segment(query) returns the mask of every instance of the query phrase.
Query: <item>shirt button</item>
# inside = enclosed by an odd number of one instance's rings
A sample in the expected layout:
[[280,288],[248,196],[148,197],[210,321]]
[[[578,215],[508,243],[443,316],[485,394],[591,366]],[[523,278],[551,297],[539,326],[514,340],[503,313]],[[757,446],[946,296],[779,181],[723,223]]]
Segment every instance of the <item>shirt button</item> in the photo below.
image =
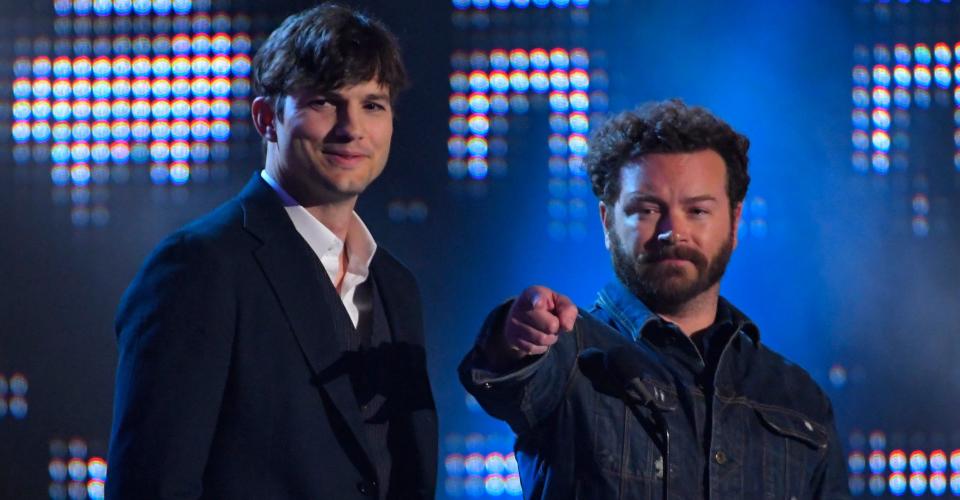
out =
[[718,464],[722,465],[726,463],[727,461],[727,457],[725,453],[721,450],[722,451],[717,451],[714,455],[714,459]]
[[483,388],[488,390],[492,388],[493,387],[491,383],[487,382],[486,382],[482,384],[482,386]]

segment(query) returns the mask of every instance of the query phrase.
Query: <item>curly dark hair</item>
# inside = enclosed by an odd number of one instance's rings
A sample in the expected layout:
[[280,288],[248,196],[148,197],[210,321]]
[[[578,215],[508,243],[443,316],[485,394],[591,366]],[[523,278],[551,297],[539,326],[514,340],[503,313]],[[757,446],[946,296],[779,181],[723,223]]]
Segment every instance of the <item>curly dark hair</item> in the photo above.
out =
[[732,211],[745,197],[750,180],[747,170],[749,142],[748,138],[732,129],[729,125],[702,107],[688,106],[678,98],[666,101],[647,103],[634,110],[622,112],[609,120],[593,133],[590,142],[590,149],[586,161],[595,195],[607,205],[612,205],[620,195],[620,172],[622,167],[630,161],[652,153],[683,153],[710,150],[716,151],[725,161],[727,176],[727,191]]
[[255,95],[270,98],[278,114],[282,114],[283,96],[296,89],[331,90],[376,79],[389,90],[391,99],[395,99],[407,83],[407,74],[402,61],[398,42],[393,34],[379,21],[349,8],[334,4],[326,3],[289,16],[268,38],[257,52],[252,62],[252,84]]

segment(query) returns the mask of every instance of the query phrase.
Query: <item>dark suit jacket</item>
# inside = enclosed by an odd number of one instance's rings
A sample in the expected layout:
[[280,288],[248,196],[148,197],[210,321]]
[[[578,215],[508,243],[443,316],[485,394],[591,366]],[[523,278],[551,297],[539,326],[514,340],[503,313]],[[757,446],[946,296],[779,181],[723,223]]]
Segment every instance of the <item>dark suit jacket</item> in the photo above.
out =
[[[141,500],[154,498],[267,499],[358,499],[378,496],[376,478],[356,397],[344,368],[343,314],[333,314],[342,304],[328,277],[319,270],[316,256],[295,229],[276,194],[257,174],[237,197],[165,239],[150,256],[121,301],[116,322],[120,355],[116,382],[114,418],[109,454],[108,498]],[[387,445],[394,457],[388,498],[434,498],[438,438],[436,412],[427,376],[419,293],[412,273],[379,247],[369,267],[384,306],[393,340],[383,348],[396,382],[386,389],[389,435]]]

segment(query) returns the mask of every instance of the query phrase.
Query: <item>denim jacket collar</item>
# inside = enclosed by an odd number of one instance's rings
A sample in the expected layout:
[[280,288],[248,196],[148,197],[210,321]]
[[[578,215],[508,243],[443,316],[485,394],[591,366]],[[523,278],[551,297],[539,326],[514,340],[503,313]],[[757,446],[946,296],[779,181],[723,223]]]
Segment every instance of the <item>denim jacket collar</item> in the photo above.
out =
[[[660,321],[659,317],[654,313],[617,279],[611,281],[599,291],[595,306],[607,313],[616,324],[621,333],[628,336],[635,342],[640,340],[641,333],[650,321]],[[759,329],[747,316],[732,305],[725,298],[719,297],[720,305],[728,308],[739,331],[743,332],[755,344],[759,344]]]

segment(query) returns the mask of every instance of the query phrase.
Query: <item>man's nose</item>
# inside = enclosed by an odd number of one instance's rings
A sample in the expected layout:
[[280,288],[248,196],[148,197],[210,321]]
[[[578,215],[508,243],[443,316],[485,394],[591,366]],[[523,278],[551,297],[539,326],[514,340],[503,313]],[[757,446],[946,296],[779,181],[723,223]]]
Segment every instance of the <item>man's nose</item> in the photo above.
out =
[[359,110],[354,109],[348,105],[344,105],[337,108],[337,120],[335,126],[335,132],[338,137],[349,139],[358,139],[362,134],[362,128],[360,123]]
[[676,244],[685,240],[689,235],[686,231],[687,227],[683,218],[669,211],[665,211],[658,221],[657,230],[657,240],[663,244]]

